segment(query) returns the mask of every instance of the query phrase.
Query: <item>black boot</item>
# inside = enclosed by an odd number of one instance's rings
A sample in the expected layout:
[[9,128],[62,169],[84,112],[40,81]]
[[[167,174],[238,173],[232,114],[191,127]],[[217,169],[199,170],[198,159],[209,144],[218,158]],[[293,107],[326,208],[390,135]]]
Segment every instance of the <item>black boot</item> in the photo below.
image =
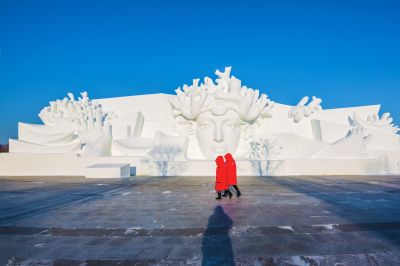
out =
[[241,195],[241,193],[237,186],[238,185],[233,185],[233,186],[235,189],[237,193],[237,197],[240,197]]
[[232,198],[232,194],[233,195],[231,191],[229,189],[225,191],[225,194],[229,195],[229,198]]
[[222,199],[221,194],[222,193],[218,192],[218,198],[217,196],[216,200],[221,200]]

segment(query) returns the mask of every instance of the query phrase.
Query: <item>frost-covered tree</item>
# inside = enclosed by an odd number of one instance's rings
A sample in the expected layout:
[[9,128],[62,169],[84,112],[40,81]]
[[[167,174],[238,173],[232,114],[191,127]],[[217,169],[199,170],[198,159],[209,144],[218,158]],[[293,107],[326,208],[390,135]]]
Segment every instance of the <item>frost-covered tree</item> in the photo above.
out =
[[249,143],[249,155],[248,157],[251,161],[253,166],[257,171],[260,176],[264,175],[268,175],[270,173],[271,161],[273,159],[279,158],[281,151],[283,147],[279,144],[275,138],[253,138]]
[[149,161],[153,162],[156,166],[159,174],[162,176],[173,175],[180,171],[182,167],[182,163],[175,160],[182,155],[182,149],[176,145],[164,144],[161,145],[157,145],[151,148],[147,154],[149,158]]

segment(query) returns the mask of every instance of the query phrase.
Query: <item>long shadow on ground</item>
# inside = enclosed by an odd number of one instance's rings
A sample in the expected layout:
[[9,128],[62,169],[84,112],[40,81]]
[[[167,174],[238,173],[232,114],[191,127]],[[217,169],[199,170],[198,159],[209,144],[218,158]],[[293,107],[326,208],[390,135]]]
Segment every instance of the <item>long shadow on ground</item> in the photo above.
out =
[[232,227],[233,223],[229,216],[225,213],[223,208],[219,204],[214,210],[214,212],[209,218],[207,227],[203,237],[202,246],[202,258],[203,256],[202,264],[203,266],[220,265],[234,265],[233,254],[232,248],[231,241],[229,237],[229,231]]

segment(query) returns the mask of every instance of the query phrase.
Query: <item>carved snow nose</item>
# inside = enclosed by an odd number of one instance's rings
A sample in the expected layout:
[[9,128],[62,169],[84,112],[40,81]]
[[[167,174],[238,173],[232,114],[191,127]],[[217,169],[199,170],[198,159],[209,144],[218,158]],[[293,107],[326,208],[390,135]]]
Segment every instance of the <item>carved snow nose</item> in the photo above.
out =
[[224,136],[222,128],[219,126],[217,126],[214,131],[214,138],[213,138],[215,142],[222,142],[224,140]]

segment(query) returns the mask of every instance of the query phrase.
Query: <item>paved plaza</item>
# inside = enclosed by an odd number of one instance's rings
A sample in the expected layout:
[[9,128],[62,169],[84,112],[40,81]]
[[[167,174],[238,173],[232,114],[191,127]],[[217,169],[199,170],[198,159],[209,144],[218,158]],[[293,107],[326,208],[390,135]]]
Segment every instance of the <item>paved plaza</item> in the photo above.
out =
[[239,186],[243,194],[240,198],[225,198],[220,201],[215,200],[214,177],[138,177],[123,179],[86,179],[79,177],[0,177],[0,265],[321,265],[400,265],[400,176],[349,176],[287,177],[238,177]]

